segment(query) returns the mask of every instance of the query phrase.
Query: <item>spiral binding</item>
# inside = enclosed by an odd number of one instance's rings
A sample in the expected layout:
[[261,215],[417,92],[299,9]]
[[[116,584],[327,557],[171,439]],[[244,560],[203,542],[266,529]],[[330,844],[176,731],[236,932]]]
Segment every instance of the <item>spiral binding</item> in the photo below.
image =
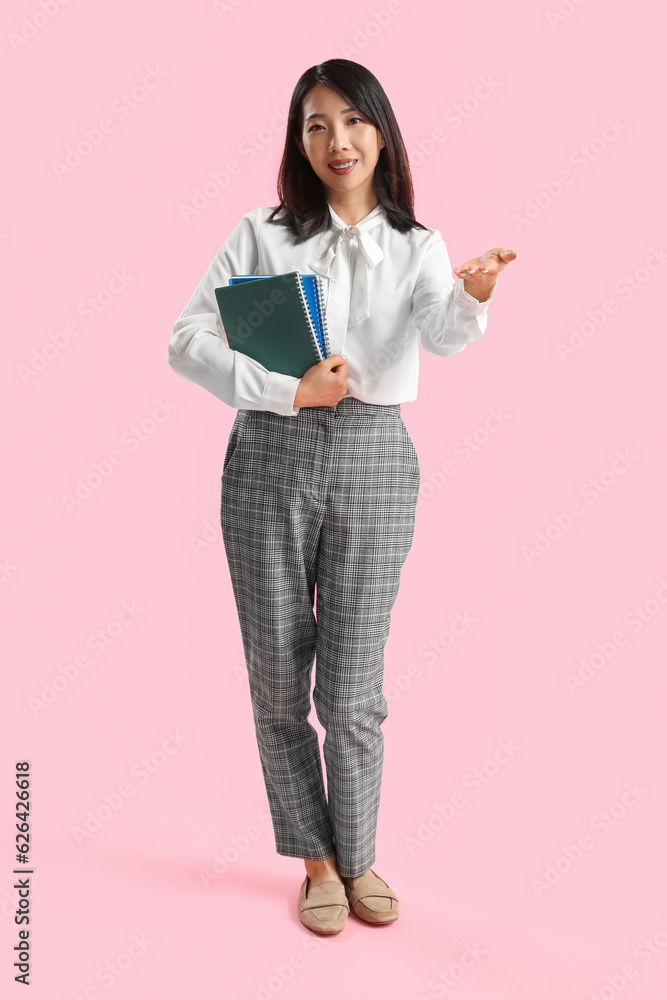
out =
[[324,298],[322,280],[320,274],[315,274],[315,287],[318,304],[318,310],[321,321],[323,333],[325,354],[327,358],[331,353],[330,346],[327,319],[324,302]]
[[299,271],[292,272],[296,278],[296,283],[300,294],[301,300],[308,322],[312,340],[314,352],[317,362],[321,361],[315,322],[314,322],[310,307],[306,297],[301,276]]

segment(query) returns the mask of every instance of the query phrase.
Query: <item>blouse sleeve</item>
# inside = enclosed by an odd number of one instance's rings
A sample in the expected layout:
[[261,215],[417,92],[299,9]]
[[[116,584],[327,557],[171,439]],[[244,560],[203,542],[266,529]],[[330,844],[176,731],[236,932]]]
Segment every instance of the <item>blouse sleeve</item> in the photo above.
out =
[[480,302],[465,290],[463,278],[455,283],[446,246],[439,231],[434,229],[432,238],[427,247],[413,293],[411,323],[418,333],[421,346],[429,352],[443,357],[462,352],[467,344],[482,337],[486,329],[488,305],[494,296],[497,285],[494,286],[487,300]]
[[255,274],[258,266],[257,238],[253,222],[253,213],[245,214],[220,248],[173,327],[168,348],[168,362],[172,369],[187,380],[199,385],[233,408],[269,410],[284,416],[296,416],[300,410],[293,403],[299,381],[296,377],[270,371],[258,362],[243,353],[229,348],[222,335],[223,327],[215,296],[214,289],[228,284],[229,277],[234,274]]

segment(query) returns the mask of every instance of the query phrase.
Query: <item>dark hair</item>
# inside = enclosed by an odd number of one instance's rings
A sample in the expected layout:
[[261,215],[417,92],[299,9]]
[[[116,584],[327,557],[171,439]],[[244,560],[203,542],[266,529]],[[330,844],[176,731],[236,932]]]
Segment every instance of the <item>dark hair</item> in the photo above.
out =
[[[386,143],[380,151],[373,178],[374,187],[379,203],[383,206],[391,226],[403,233],[415,228],[427,229],[414,218],[414,194],[407,153],[392,107],[379,81],[368,69],[356,62],[342,58],[334,58],[306,70],[299,79],[292,94],[287,123],[285,144],[276,188],[280,201],[267,221],[287,227],[298,244],[329,228],[332,224],[324,187],[308,160],[300,151],[295,140],[302,135],[303,98],[315,85],[325,85],[334,90],[352,106],[357,109],[379,130]],[[282,209],[282,218],[275,218]]]

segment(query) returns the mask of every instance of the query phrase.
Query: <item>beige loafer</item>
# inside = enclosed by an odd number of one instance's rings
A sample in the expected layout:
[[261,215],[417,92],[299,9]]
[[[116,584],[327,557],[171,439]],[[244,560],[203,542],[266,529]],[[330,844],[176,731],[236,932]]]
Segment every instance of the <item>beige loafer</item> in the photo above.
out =
[[[350,878],[344,877],[345,890],[350,905],[357,916],[366,922],[377,925],[391,923],[399,917],[399,901],[394,891],[371,869],[365,875]],[[389,900],[388,904],[384,903],[382,909],[373,903],[378,897]]]
[[299,919],[309,929],[319,934],[334,934],[339,932],[344,928],[349,911],[349,905],[344,884],[336,880],[328,880],[314,886],[310,884],[309,876],[306,876],[301,886],[298,902]]

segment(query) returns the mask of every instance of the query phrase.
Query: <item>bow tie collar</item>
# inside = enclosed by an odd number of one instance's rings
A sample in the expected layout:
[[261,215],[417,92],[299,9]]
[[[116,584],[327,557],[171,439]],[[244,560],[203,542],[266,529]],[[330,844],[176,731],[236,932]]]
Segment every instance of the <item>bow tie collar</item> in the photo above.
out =
[[363,321],[370,315],[368,276],[369,269],[375,267],[384,257],[384,253],[369,231],[381,221],[382,207],[379,205],[357,225],[347,226],[329,205],[334,232],[322,256],[307,263],[313,271],[331,279],[333,286],[330,290],[329,299],[334,299],[340,307],[349,301],[349,313],[346,326]]

